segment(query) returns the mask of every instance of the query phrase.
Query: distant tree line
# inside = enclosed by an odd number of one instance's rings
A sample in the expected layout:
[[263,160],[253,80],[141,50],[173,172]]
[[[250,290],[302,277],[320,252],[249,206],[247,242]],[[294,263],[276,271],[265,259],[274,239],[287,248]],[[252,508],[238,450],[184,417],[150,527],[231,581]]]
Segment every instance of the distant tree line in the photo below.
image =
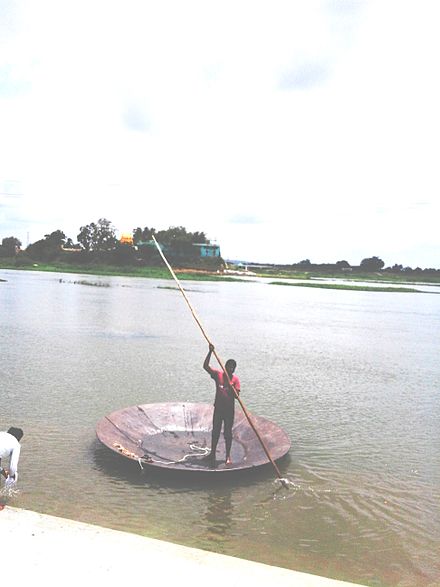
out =
[[[116,236],[116,230],[111,221],[103,217],[96,221],[80,227],[76,244],[59,229],[46,235],[41,239],[29,245],[25,250],[21,249],[22,243],[14,236],[3,238],[0,248],[0,258],[14,258],[17,265],[25,265],[37,262],[46,263],[56,262],[109,264],[116,265],[158,265],[162,264],[158,251],[152,243],[153,234],[158,242],[166,247],[167,256],[178,265],[187,262],[195,264],[200,260],[197,256],[194,244],[211,244],[204,232],[189,232],[184,226],[170,227],[165,230],[157,230],[152,227],[138,227],[132,230],[132,244],[121,242]],[[325,264],[313,263],[308,259],[287,265],[264,264],[266,269],[331,273],[362,272],[386,272],[396,274],[440,274],[440,269],[415,267],[415,269],[398,264],[386,268],[382,259],[377,256],[362,259],[360,266],[352,266],[345,260]],[[223,264],[223,260],[218,258],[213,260],[204,260],[205,263]],[[257,266],[257,263],[248,263],[248,267]]]
[[[107,264],[118,265],[156,265],[163,264],[160,256],[152,240],[152,234],[161,245],[165,245],[168,258],[181,262],[190,261],[195,262],[199,259],[194,244],[211,244],[204,232],[189,232],[184,226],[172,227],[165,230],[157,230],[153,227],[135,228],[132,232],[132,243],[121,242],[116,235],[116,229],[110,220],[101,217],[99,220],[80,227],[76,244],[59,229],[45,236],[41,239],[29,245],[25,250],[21,250],[22,243],[15,237],[4,238],[0,247],[0,257],[15,257],[17,264],[25,265],[37,262],[48,263],[54,262]],[[221,264],[222,260],[217,258],[202,261],[206,263]]]
[[[285,265],[273,264],[269,265],[265,264],[265,267],[276,271],[284,270],[287,271],[312,272],[318,272],[330,274],[333,273],[345,273],[356,272],[360,273],[385,272],[396,274],[409,274],[413,273],[432,274],[440,274],[440,269],[430,268],[423,269],[419,267],[413,269],[408,266],[405,267],[399,263],[389,267],[385,267],[384,261],[377,256],[372,257],[364,258],[358,266],[352,266],[345,260],[341,260],[334,263],[312,263],[309,259],[305,259],[299,262]],[[248,263],[248,268],[256,267],[262,265],[255,263]]]

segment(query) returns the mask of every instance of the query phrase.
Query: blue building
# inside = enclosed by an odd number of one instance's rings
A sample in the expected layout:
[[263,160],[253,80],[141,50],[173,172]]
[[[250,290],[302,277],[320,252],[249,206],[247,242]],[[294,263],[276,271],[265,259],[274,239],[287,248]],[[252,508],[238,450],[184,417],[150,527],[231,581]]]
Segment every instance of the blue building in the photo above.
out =
[[193,244],[193,248],[194,247],[199,250],[199,255],[201,258],[212,257],[220,257],[220,246],[216,244]]
[[[159,245],[165,255],[169,254],[175,257],[211,258],[221,258],[220,246],[216,244],[206,244],[208,243],[201,244],[197,243],[173,246],[174,245],[166,245],[159,243]],[[147,241],[139,241],[135,248],[139,250],[145,247],[155,250],[156,246],[153,240]]]

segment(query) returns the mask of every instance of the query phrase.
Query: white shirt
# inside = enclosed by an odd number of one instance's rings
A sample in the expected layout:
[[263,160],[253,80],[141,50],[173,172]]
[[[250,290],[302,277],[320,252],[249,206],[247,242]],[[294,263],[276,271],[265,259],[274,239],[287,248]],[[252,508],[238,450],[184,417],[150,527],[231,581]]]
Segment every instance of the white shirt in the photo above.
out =
[[12,435],[6,432],[0,432],[0,459],[5,459],[3,458],[9,457],[9,474],[12,478],[17,473],[17,469],[20,453],[20,444],[16,438]]

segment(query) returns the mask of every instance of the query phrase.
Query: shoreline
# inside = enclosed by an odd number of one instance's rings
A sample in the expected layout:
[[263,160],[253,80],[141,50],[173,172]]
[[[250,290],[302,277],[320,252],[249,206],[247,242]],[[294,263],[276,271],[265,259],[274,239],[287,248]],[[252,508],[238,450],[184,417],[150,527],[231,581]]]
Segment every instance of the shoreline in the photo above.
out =
[[123,585],[132,580],[142,583],[153,580],[158,580],[168,584],[172,581],[184,586],[204,584],[214,587],[253,585],[253,587],[265,587],[273,583],[290,587],[355,587],[360,585],[291,570],[179,545],[130,533],[13,507],[7,506],[0,512],[0,541],[7,546],[7,572],[13,581],[21,586],[26,579],[41,580],[46,586],[59,585],[61,580],[70,585],[84,581],[88,584],[97,581],[105,581],[104,585]]
[[[276,286],[285,286],[354,291],[402,293],[440,293],[436,291],[425,291],[413,288],[417,286],[440,287],[440,281],[424,281],[398,278],[392,279],[383,275],[379,277],[370,275],[360,276],[340,276],[312,273],[308,275],[275,273],[271,274],[260,273],[249,276],[245,274],[238,275],[226,274],[204,269],[190,268],[175,268],[174,272],[181,281],[250,283],[260,278],[270,280],[267,285]],[[74,274],[89,277],[129,277],[145,279],[163,279],[169,281],[174,281],[167,268],[162,267],[146,267],[142,269],[124,268],[112,266],[94,266],[40,265],[20,267],[4,265],[0,261],[0,271],[27,271],[31,273],[45,273]],[[100,285],[95,283],[77,282],[83,285]],[[334,283],[334,281],[350,282],[352,283]],[[320,280],[332,280],[333,282]],[[0,279],[4,282],[8,280]],[[284,281],[275,281],[279,279]]]
[[[435,285],[440,286],[440,269],[422,269],[409,272],[402,271],[397,273],[388,270],[376,271],[368,271],[355,268],[351,271],[342,270],[338,271],[319,268],[287,268],[283,266],[258,266],[250,265],[251,269],[247,268],[243,270],[239,267],[223,268],[190,263],[186,265],[180,263],[173,266],[175,274],[188,275],[209,279],[236,280],[241,277],[250,278],[285,279],[304,280],[335,279],[356,282],[360,281],[377,283],[407,285]],[[78,263],[62,261],[49,262],[39,261],[19,264],[13,258],[0,258],[0,270],[10,270],[35,271],[65,273],[78,273],[87,275],[156,278],[164,276],[171,278],[168,270],[163,264],[155,265],[117,265],[95,262]]]

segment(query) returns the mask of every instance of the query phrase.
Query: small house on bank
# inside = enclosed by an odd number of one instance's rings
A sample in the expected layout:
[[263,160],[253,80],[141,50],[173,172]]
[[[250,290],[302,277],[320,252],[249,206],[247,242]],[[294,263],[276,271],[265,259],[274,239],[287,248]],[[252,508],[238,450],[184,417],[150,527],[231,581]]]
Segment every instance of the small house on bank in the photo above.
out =
[[[188,243],[182,244],[178,243],[169,245],[161,243],[158,243],[165,255],[169,254],[171,257],[178,258],[183,257],[181,258],[190,257],[196,259],[208,259],[221,258],[220,247],[218,244],[196,243]],[[156,246],[153,240],[148,241],[138,241],[135,247],[138,250],[142,250],[142,248],[149,248],[156,251]]]
[[220,246],[216,244],[198,244],[196,243],[192,245],[195,249],[199,251],[199,257],[203,258],[212,257],[220,257]]

